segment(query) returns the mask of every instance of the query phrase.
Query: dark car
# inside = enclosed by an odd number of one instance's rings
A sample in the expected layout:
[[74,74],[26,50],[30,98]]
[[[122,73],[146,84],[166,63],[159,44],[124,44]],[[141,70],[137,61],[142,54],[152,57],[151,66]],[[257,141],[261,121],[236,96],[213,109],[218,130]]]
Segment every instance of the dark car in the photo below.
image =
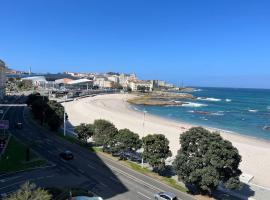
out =
[[60,157],[65,160],[71,160],[75,157],[74,156],[71,151],[67,151],[60,153]]

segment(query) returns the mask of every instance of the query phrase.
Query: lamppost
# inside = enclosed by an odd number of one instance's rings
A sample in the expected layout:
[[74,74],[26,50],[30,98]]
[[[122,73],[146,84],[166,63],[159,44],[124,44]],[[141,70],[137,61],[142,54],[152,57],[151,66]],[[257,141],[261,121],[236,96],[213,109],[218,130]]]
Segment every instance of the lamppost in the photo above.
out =
[[[147,112],[145,109],[143,112],[143,124],[142,125],[143,129],[143,133],[142,137],[144,137],[144,135],[145,129],[144,131],[145,127],[145,117]],[[143,153],[142,151],[142,157],[141,166],[142,168],[144,164]],[[144,152],[144,149],[143,150]]]
[[67,95],[65,95],[65,99],[63,105],[64,103],[63,108],[64,106],[64,136],[66,136],[66,116],[65,103],[67,99]]

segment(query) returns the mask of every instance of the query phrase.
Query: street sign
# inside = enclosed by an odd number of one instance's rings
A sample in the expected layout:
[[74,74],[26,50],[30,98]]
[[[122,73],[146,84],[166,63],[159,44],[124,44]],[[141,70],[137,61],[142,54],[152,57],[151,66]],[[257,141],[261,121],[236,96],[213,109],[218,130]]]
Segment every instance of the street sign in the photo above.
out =
[[0,120],[0,129],[8,129],[9,127],[9,120]]

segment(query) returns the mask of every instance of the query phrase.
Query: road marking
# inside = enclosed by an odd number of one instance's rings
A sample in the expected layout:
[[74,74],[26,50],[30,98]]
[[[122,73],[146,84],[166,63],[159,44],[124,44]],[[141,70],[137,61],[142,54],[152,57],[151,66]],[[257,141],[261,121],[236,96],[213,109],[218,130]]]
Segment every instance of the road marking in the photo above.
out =
[[109,187],[107,185],[101,182],[99,182],[99,184],[105,187]]
[[140,192],[137,192],[138,194],[148,199],[152,199],[151,198],[147,196]]
[[5,179],[1,179],[0,182],[4,183],[5,182],[15,179],[20,177],[22,176],[17,176],[13,177]]
[[21,182],[14,183],[0,188],[1,189],[2,189],[14,186],[15,185],[19,185],[27,181],[19,181]]
[[78,168],[78,171],[82,173],[84,173],[86,172]]
[[125,176],[131,179],[136,182],[148,187],[149,188],[150,188],[155,191],[161,191],[163,190],[157,187],[147,183],[144,181],[137,178],[136,177],[129,174],[115,167],[112,167],[114,166],[108,164],[109,167],[110,165],[110,169],[111,168],[115,171],[116,171]]
[[50,175],[46,176],[46,178],[51,178],[55,176],[56,175]]
[[120,182],[120,181],[113,177],[109,177],[110,179],[116,182]]
[[96,168],[92,166],[89,164],[88,163],[88,167],[93,168],[91,169],[96,169]]

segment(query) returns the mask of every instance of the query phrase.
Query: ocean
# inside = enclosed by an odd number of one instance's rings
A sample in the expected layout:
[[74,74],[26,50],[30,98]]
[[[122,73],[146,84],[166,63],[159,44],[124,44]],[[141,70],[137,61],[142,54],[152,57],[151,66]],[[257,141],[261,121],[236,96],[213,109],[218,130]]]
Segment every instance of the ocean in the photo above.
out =
[[146,110],[148,113],[171,119],[189,123],[195,126],[206,126],[238,133],[258,138],[270,140],[270,90],[264,89],[248,89],[226,88],[196,88],[196,91],[190,93],[197,98],[194,100],[172,99],[175,101],[182,101],[186,103],[181,106],[135,106],[136,109],[141,111]]

